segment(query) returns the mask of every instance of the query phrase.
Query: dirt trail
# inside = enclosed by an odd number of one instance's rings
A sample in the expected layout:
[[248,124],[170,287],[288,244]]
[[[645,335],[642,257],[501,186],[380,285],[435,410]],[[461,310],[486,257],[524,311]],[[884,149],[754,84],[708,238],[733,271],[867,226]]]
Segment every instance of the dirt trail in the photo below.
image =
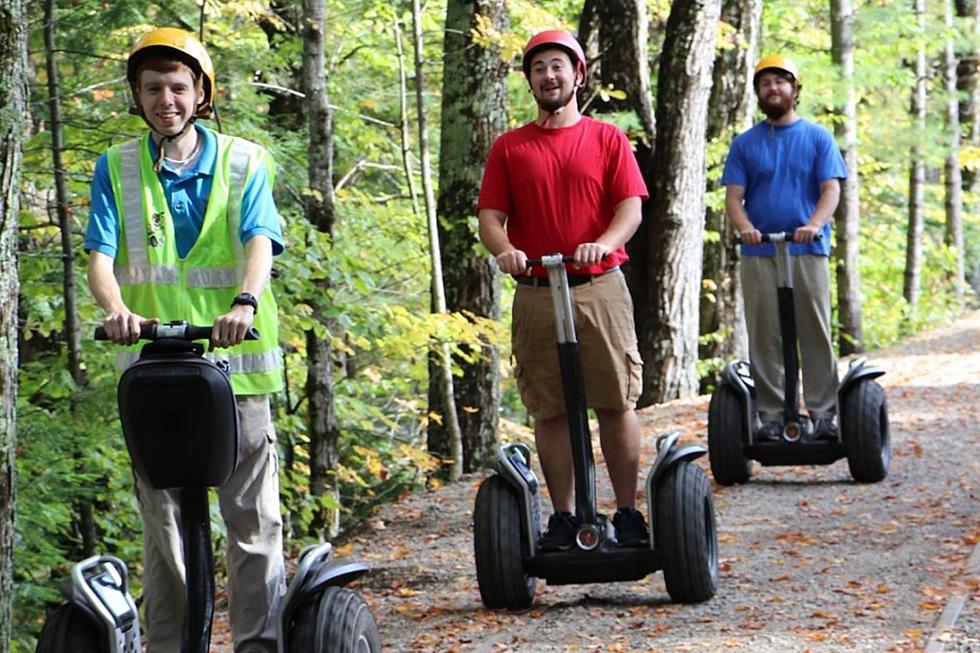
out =
[[[888,372],[880,379],[887,393],[893,441],[893,458],[889,478],[876,485],[855,485],[844,460],[826,467],[756,468],[749,484],[728,488],[714,486],[721,553],[721,576],[717,596],[702,605],[687,606],[670,603],[659,572],[642,581],[618,584],[548,587],[540,583],[533,608],[520,613],[486,611],[480,602],[472,556],[471,512],[480,477],[400,501],[381,510],[375,528],[353,539],[351,551],[374,567],[361,586],[378,619],[387,651],[593,651],[898,652],[923,650],[950,596],[969,596],[953,630],[940,636],[948,651],[980,651],[980,577],[963,575],[969,555],[980,542],[980,435],[977,405],[980,398],[980,312],[967,318],[888,350],[871,353],[869,358]],[[646,437],[643,468],[652,460],[654,434],[679,428],[687,439],[705,442],[707,396],[641,410]],[[611,512],[611,496],[604,473],[598,474],[601,500]]]
[[[980,652],[980,572],[966,573],[971,554],[980,547],[980,311],[967,318],[868,357],[888,373],[879,380],[886,389],[892,436],[891,474],[881,483],[861,486],[851,480],[846,461],[823,467],[755,468],[750,483],[735,487],[713,485],[720,544],[721,576],[716,597],[694,606],[671,604],[659,572],[635,583],[549,587],[540,582],[533,607],[523,612],[490,612],[481,605],[474,569],[471,520],[474,497],[483,475],[385,506],[360,532],[342,544],[340,550],[368,561],[373,570],[359,585],[378,619],[385,650],[458,652],[561,651],[900,653],[924,650],[932,636],[931,651]],[[685,440],[706,443],[707,396],[649,408],[640,412],[645,435],[642,470],[652,462],[654,435],[669,429],[681,429]],[[951,630],[936,630],[943,610],[957,597],[967,597]],[[598,475],[600,508],[612,512],[612,499],[603,467]],[[216,652],[229,651],[225,633],[215,628]],[[506,438],[530,437],[517,431]]]

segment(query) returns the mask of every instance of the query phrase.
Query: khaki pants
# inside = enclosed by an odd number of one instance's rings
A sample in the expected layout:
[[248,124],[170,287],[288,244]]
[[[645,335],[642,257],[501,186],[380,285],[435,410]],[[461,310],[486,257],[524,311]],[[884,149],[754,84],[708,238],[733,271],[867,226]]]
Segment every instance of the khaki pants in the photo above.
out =
[[[789,256],[793,271],[795,317],[798,335],[804,402],[811,418],[826,418],[836,414],[836,393],[838,385],[836,358],[832,344],[829,275],[829,262],[827,257],[808,255]],[[776,261],[774,257],[760,256],[744,256],[741,260],[741,274],[750,357],[757,393],[758,410],[763,421],[775,421],[782,418],[784,396],[784,371],[781,334],[778,314]]]
[[[279,506],[278,463],[268,395],[236,397],[241,430],[238,466],[231,479],[217,490],[220,510],[227,532],[228,587],[230,620],[236,653],[276,653],[275,615],[285,588],[285,572],[282,548],[282,522]],[[137,477],[136,488],[143,520],[144,566],[144,601],[147,653],[179,653],[184,605],[184,566],[179,528],[178,492],[174,490],[155,490]]]
[[[613,270],[586,283],[569,288],[581,361],[587,403],[589,407],[623,412],[634,409],[641,390],[642,380],[642,361],[639,355],[633,317],[633,304],[622,271]],[[558,353],[554,310],[550,288],[519,285],[516,290],[512,313],[512,349],[516,360],[515,375],[519,391],[530,415],[539,420],[549,419],[566,413]]]

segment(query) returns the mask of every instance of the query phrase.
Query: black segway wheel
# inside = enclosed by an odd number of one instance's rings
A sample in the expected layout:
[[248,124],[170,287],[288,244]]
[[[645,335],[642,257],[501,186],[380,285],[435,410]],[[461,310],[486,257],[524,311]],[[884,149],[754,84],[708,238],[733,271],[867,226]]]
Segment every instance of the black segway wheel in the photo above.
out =
[[488,609],[522,609],[530,606],[534,596],[536,579],[524,573],[522,531],[518,493],[500,475],[493,475],[482,482],[476,498],[474,513],[474,546],[478,585],[483,603]]
[[286,635],[288,643],[287,649],[288,653],[378,653],[382,650],[379,630],[372,613],[362,597],[355,591],[345,587],[332,586],[325,589],[322,594],[310,598],[299,608],[290,621]]
[[671,598],[680,603],[696,603],[708,600],[714,595],[718,580],[718,544],[713,503],[709,480],[703,470],[695,464],[683,461],[667,470],[657,484],[655,501],[656,513],[654,517],[655,543],[662,555],[665,585]]
[[730,485],[744,483],[750,478],[752,461],[743,454],[743,446],[749,441],[746,431],[745,407],[735,390],[723,384],[714,391],[710,400],[708,422],[708,445],[710,466],[713,477],[720,485]]
[[74,603],[64,603],[56,608],[47,619],[38,638],[36,653],[108,653],[109,645],[106,636],[92,618]]
[[884,390],[878,383],[872,380],[864,380],[846,394],[842,403],[840,419],[850,472],[855,481],[866,483],[879,482],[887,476],[890,463],[890,436],[886,402]]

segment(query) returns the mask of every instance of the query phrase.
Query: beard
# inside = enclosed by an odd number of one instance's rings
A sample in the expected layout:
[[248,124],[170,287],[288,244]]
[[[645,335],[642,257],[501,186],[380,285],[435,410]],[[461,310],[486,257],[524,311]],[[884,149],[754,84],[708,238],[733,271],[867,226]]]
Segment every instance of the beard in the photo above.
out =
[[758,105],[760,109],[770,120],[777,121],[783,117],[793,109],[795,105],[795,96],[788,97],[780,95],[776,96],[769,96],[758,99]]
[[538,106],[545,111],[550,113],[554,113],[566,106],[571,99],[571,93],[567,97],[561,91],[556,99],[547,99],[535,96]]

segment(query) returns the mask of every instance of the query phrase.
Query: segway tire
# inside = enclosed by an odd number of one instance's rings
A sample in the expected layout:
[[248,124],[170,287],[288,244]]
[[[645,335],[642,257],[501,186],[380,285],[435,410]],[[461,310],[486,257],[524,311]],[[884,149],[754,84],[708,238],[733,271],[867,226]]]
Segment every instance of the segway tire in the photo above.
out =
[[862,483],[872,483],[882,481],[887,475],[890,463],[890,438],[886,399],[883,388],[874,380],[864,380],[846,394],[841,409],[841,420],[842,434],[845,444],[850,472],[855,481]]
[[108,653],[109,645],[106,636],[92,618],[74,603],[64,603],[56,608],[47,619],[38,638],[36,653]]
[[656,512],[654,516],[655,543],[662,556],[664,577],[668,593],[675,602],[688,604],[706,601],[714,595],[718,580],[718,542],[710,483],[704,471],[697,465],[684,460],[668,469],[657,483],[655,502]]
[[287,625],[286,638],[288,653],[377,653],[381,652],[380,634],[375,620],[368,606],[357,592],[346,587],[332,586],[309,598],[300,606]]
[[483,604],[490,609],[524,609],[532,604],[537,579],[524,573],[522,535],[521,514],[517,492],[500,475],[493,475],[482,482],[476,498],[474,513],[474,548],[478,584]]
[[752,461],[743,454],[743,447],[749,441],[746,431],[745,406],[734,389],[722,384],[713,393],[709,405],[708,428],[708,445],[710,466],[713,477],[719,484],[728,486],[747,482],[750,478]]
[[318,648],[314,649],[315,653],[381,653],[381,642],[377,624],[367,604],[357,592],[349,588],[333,586],[324,591],[320,600],[317,622],[317,636]]

